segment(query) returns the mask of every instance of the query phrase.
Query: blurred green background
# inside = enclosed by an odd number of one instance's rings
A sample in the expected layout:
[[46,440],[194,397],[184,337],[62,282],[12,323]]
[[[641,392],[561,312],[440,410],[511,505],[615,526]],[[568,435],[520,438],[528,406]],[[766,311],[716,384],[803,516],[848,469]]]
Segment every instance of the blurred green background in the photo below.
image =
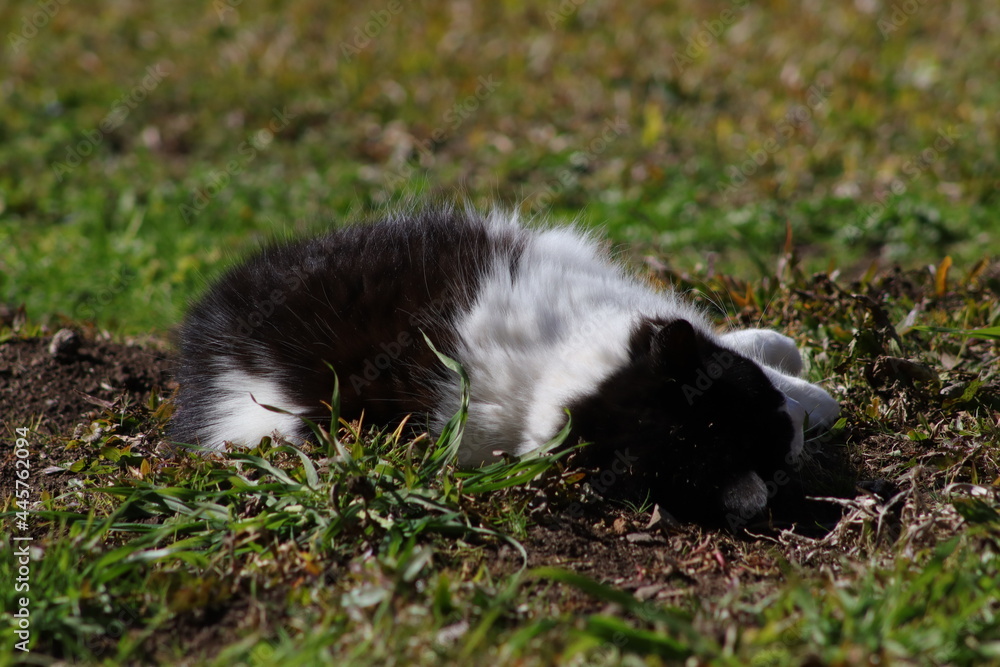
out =
[[654,255],[677,271],[737,271],[749,278],[772,272],[789,224],[806,268],[855,275],[873,264],[919,266],[951,255],[959,272],[1000,249],[997,230],[1000,132],[1000,11],[994,3],[856,0],[852,2],[608,2],[581,0],[539,2],[252,2],[156,3],[136,1],[84,2],[5,2],[0,9],[3,45],[0,75],[0,303],[25,306],[36,320],[88,320],[120,333],[168,330],[210,278],[268,238],[302,234],[366,216],[414,195],[491,204],[599,227],[614,241]]

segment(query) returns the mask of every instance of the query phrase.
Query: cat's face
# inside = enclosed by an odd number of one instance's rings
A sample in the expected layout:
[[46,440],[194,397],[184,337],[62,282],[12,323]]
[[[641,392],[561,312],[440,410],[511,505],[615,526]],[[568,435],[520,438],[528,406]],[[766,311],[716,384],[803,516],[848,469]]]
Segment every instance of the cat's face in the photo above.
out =
[[[790,464],[802,445],[801,420],[782,392],[775,388],[758,364],[705,338],[683,320],[666,323],[652,321],[644,323],[632,340],[632,363],[605,383],[585,407],[575,427],[580,436],[597,444],[583,458],[598,467],[611,465],[617,488],[607,490],[613,495],[648,496],[678,518],[732,524],[734,518],[742,524],[765,509],[770,494],[789,480]],[[612,474],[601,477],[610,482]]]

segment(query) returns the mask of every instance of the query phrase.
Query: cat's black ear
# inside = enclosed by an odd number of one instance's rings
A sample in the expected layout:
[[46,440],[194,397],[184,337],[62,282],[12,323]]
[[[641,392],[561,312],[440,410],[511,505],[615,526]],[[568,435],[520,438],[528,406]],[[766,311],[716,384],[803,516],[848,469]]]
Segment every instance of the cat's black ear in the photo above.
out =
[[667,370],[681,371],[697,369],[700,362],[697,333],[688,320],[680,319],[663,324],[654,332],[650,346],[650,352],[655,364]]

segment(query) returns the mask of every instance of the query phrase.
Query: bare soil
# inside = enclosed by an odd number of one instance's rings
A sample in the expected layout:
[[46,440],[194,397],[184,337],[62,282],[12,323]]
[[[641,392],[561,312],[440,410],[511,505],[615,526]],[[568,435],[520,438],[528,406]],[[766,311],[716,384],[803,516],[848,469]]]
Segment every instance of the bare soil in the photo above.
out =
[[[143,345],[114,342],[105,336],[78,335],[79,346],[69,345],[54,353],[50,348],[54,336],[8,340],[0,345],[0,441],[13,442],[18,428],[30,428],[29,447],[32,470],[49,473],[33,475],[33,485],[54,495],[65,487],[68,474],[52,472],[57,467],[81,459],[80,446],[68,448],[65,443],[77,429],[86,427],[115,402],[141,406],[149,401],[151,392],[161,394],[170,388],[170,361],[162,348],[150,343]],[[13,448],[4,447],[0,456],[0,498],[13,496],[14,483]]]

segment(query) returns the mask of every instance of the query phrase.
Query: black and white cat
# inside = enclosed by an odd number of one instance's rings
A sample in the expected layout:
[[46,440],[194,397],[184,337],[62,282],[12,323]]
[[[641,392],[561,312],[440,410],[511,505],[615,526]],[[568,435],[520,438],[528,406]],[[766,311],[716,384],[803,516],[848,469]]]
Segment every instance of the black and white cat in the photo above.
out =
[[[628,274],[590,235],[573,228],[525,228],[511,215],[442,208],[397,214],[371,224],[350,226],[315,239],[276,245],[229,271],[191,310],[181,330],[178,405],[170,436],[175,441],[222,449],[226,441],[247,447],[274,433],[295,439],[309,436],[298,416],[328,421],[335,369],[341,385],[341,415],[391,426],[408,414],[422,415],[433,433],[459,409],[460,391],[456,376],[443,367],[422,336],[463,365],[470,379],[471,403],[458,463],[471,467],[492,461],[503,452],[521,456],[545,444],[565,425],[569,410],[573,442],[590,442],[582,451],[585,462],[609,471],[622,492],[643,490],[680,518],[732,512],[748,518],[767,507],[769,480],[789,469],[803,448],[805,429],[831,424],[840,406],[825,390],[800,378],[803,362],[792,340],[773,331],[754,329],[719,334],[699,309]],[[293,415],[269,412],[258,404],[279,406]]]

